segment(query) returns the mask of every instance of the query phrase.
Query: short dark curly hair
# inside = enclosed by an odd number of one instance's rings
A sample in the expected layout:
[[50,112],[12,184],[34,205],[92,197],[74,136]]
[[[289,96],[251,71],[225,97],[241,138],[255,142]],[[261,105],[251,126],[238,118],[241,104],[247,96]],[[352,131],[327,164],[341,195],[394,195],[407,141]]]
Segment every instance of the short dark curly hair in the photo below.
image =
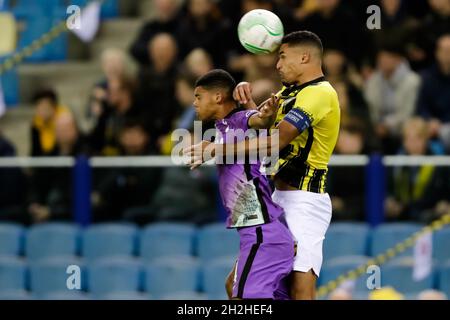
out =
[[232,92],[236,86],[236,82],[229,72],[221,69],[215,69],[210,71],[201,77],[196,81],[195,87],[202,87],[207,90],[214,89],[224,89],[227,93],[227,98],[232,99]]
[[318,35],[310,31],[302,30],[303,31],[298,31],[292,32],[284,36],[282,40],[282,44],[286,44],[295,46],[296,45],[310,45],[317,48],[320,52],[322,57],[323,53],[323,47],[322,42]]

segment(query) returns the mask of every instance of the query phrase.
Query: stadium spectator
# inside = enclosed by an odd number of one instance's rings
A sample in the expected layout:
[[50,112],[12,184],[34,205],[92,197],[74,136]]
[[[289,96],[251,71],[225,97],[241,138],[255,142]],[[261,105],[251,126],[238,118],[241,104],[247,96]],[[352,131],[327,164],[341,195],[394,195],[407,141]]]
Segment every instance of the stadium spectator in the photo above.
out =
[[[355,28],[357,21],[352,11],[348,10],[341,4],[342,0],[321,0],[317,2],[317,8],[310,14],[297,22],[295,27],[314,32],[322,39],[325,49],[330,48],[335,48],[345,53],[349,60],[359,66],[367,46],[367,41],[363,34],[364,28]],[[357,47],[354,43],[358,43]]]
[[235,31],[232,29],[229,21],[225,19],[221,19],[221,14],[213,0],[188,0],[186,3],[186,14],[181,18],[177,32],[181,57],[184,57],[195,48],[202,48],[212,55],[213,61],[215,66],[220,67],[226,65],[227,55],[230,45],[234,44],[235,36]]
[[176,80],[176,96],[178,103],[182,106],[183,110],[174,128],[180,128],[190,130],[194,129],[193,128],[194,121],[196,117],[196,112],[193,106],[193,102],[195,82],[198,77],[190,73],[186,72],[180,72]]
[[335,49],[328,49],[324,52],[323,67],[324,71],[328,81],[333,85],[338,82],[343,81],[348,82],[354,86],[360,88],[362,87],[362,79],[357,70],[349,63],[347,58],[342,51]]
[[[19,221],[20,223],[20,216],[23,215],[23,204],[26,200],[27,182],[25,175],[20,168],[0,168],[0,220]],[[0,132],[0,157],[13,157],[17,155],[14,147],[10,141]]]
[[[125,220],[134,222],[142,225],[156,221],[180,221],[198,223],[214,222],[217,218],[216,197],[211,195],[218,193],[215,184],[216,172],[214,168],[205,168],[193,171],[185,167],[174,167],[166,169],[162,172],[162,177],[157,190],[148,205],[129,209],[125,213]],[[191,145],[187,143],[193,138],[193,135],[189,135],[180,141],[181,145],[176,147]],[[178,149],[181,151],[182,147]]]
[[261,78],[252,82],[252,88],[253,100],[255,101],[256,105],[259,105],[266,100],[267,97],[276,92],[280,89],[279,87],[280,85],[278,81],[276,82],[270,79]]
[[130,52],[137,62],[143,65],[147,65],[150,64],[148,48],[148,44],[155,35],[161,33],[168,33],[175,36],[177,31],[178,25],[180,19],[179,10],[180,9],[178,0],[155,0],[155,7],[156,18],[154,21],[150,21],[144,24],[140,31],[138,36],[130,48]]
[[[386,217],[389,221],[398,220],[426,220],[431,216],[429,211],[433,212],[441,205],[440,201],[447,199],[450,193],[450,178],[448,175],[448,168],[437,167],[430,165],[423,165],[419,167],[411,166],[404,166],[394,167],[389,188],[389,195],[385,202],[385,209]],[[406,121],[403,126],[403,145],[399,153],[400,154],[415,156],[432,155],[441,155],[443,152],[443,146],[437,143],[430,142],[429,137],[428,128],[425,121],[417,116]]]
[[152,138],[156,141],[171,130],[175,117],[179,111],[179,107],[175,97],[175,80],[177,73],[177,56],[178,48],[174,37],[166,33],[160,33],[153,37],[149,44],[149,50],[151,65],[147,66],[141,68],[139,76],[138,103],[142,111],[147,127]]
[[[93,199],[94,215],[94,221],[109,221],[120,220],[127,209],[148,204],[159,184],[161,173],[161,168],[145,168],[126,167],[110,170],[104,174],[100,174],[98,178],[99,181],[92,196]],[[121,156],[143,156],[157,153],[150,144],[150,137],[143,123],[136,119],[130,119],[122,126],[119,136]]]
[[416,50],[417,60],[421,62],[423,66],[429,65],[433,60],[433,52],[438,38],[443,35],[449,32],[450,28],[450,2],[447,0],[428,0],[431,10],[426,17],[420,29],[416,33],[416,41],[417,48]]
[[353,300],[352,295],[350,291],[342,288],[339,288],[334,290],[329,294],[328,299],[329,300]]
[[89,106],[87,111],[88,131],[89,131],[94,127],[103,111],[104,105],[100,102],[107,99],[109,83],[118,79],[123,78],[128,76],[128,73],[126,63],[126,56],[123,50],[112,48],[108,48],[103,51],[101,57],[101,64],[103,75],[103,79],[96,84],[93,89],[90,96]]
[[53,90],[47,89],[36,93],[33,98],[33,102],[35,109],[35,113],[32,120],[31,129],[31,156],[44,156],[53,153],[56,144],[55,133],[55,120],[62,114],[70,112],[69,109],[59,104],[58,97],[56,93]]
[[85,144],[84,138],[81,135],[80,131],[73,115],[69,113],[65,113],[58,117],[56,121],[55,126],[56,146],[52,155],[59,156],[76,156],[82,154],[87,154],[87,147]]
[[205,50],[200,48],[196,48],[189,53],[184,60],[184,66],[187,71],[197,78],[202,76],[214,68],[213,62],[211,57]]
[[425,290],[421,292],[417,295],[417,300],[446,300],[448,299],[446,294],[443,292],[437,290],[431,289],[427,290]]
[[367,81],[364,88],[364,94],[369,106],[372,122],[377,136],[381,141],[384,152],[390,154],[395,153],[398,148],[398,139],[400,135],[400,129],[405,121],[414,113],[420,79],[418,75],[410,69],[409,65],[400,48],[390,45],[381,49],[377,55],[377,70]]
[[334,87],[338,94],[341,111],[341,123],[345,124],[348,121],[354,118],[357,118],[368,126],[369,129],[371,129],[371,122],[369,110],[367,105],[361,92],[358,88],[354,86],[350,83],[344,81],[340,81],[333,84],[333,88]]
[[369,291],[369,300],[404,300],[405,298],[403,294],[399,292],[394,288],[390,286],[386,287],[383,287],[379,289]]
[[373,35],[374,41],[374,50],[376,53],[376,48],[380,48],[386,43],[398,46],[402,46],[408,49],[412,46],[414,31],[419,27],[419,22],[412,18],[407,10],[407,1],[403,0],[380,0],[381,8],[381,28],[377,29],[371,30],[371,35]]
[[[329,172],[327,192],[331,195],[331,200],[333,211],[332,221],[341,220],[364,220],[364,192],[365,188],[364,167],[352,166],[347,167],[330,167]],[[370,153],[367,146],[366,130],[362,122],[356,118],[349,120],[346,124],[342,124],[335,151],[336,154],[345,155],[357,155]],[[345,188],[340,187],[345,184]]]
[[23,217],[21,222],[25,224],[39,223],[49,221],[72,220],[72,196],[71,192],[72,178],[71,170],[67,168],[52,168],[50,169],[39,169],[35,170],[32,176],[31,182],[29,203],[27,211],[28,215]]
[[450,32],[438,38],[436,53],[436,63],[424,71],[421,75],[422,79],[418,97],[417,108],[417,113],[428,121],[431,138],[435,138],[439,137],[450,149]]
[[[29,205],[27,210],[29,215],[23,217],[23,223],[36,223],[48,221],[65,220],[71,219],[72,205],[72,173],[71,168],[39,168],[32,171]],[[88,153],[87,152],[73,115],[69,113],[63,113],[55,121],[55,137],[56,145],[50,156],[75,156]]]
[[89,136],[89,142],[92,153],[106,156],[119,155],[119,149],[118,134],[123,123],[129,118],[137,116],[139,111],[134,98],[135,84],[133,80],[128,78],[112,79],[108,87],[108,93],[106,99],[98,102],[102,104],[102,111],[96,125]]

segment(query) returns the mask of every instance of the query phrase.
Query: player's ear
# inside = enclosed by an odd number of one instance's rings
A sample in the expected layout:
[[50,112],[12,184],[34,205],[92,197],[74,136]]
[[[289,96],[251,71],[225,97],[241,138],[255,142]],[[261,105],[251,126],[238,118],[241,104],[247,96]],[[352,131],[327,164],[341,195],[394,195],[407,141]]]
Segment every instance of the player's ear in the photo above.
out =
[[311,53],[308,51],[304,51],[301,56],[301,63],[305,64],[309,62],[311,57]]
[[221,104],[224,100],[224,97],[222,92],[221,91],[217,91],[214,96],[214,99],[217,104]]

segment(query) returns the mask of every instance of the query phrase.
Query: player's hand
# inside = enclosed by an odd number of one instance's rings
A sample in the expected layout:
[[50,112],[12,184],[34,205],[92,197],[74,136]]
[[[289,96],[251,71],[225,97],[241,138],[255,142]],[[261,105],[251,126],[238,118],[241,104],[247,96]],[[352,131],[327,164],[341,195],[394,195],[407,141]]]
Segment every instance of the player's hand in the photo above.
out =
[[192,170],[198,167],[208,160],[211,160],[205,155],[207,154],[206,149],[212,142],[206,141],[204,140],[200,142],[200,143],[192,145],[188,147],[183,149],[183,154],[187,159],[187,163],[186,163],[190,168]]
[[272,93],[271,98],[270,98],[263,102],[258,108],[259,113],[258,116],[262,119],[269,119],[275,116],[277,113],[279,105],[279,99],[280,98],[273,94]]
[[243,105],[248,109],[256,109],[256,104],[253,99],[252,96],[252,88],[250,83],[248,82],[240,82],[236,87],[233,92],[233,99]]

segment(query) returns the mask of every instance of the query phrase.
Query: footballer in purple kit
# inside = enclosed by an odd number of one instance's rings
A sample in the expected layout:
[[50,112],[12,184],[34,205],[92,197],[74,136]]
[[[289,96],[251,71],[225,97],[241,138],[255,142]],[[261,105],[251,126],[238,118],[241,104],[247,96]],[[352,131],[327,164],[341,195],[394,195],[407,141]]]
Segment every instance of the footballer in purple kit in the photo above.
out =
[[[234,271],[232,291],[228,293],[232,299],[289,299],[288,292],[285,287],[285,279],[292,271],[295,252],[295,244],[291,233],[284,222],[284,210],[272,200],[272,190],[268,180],[260,171],[261,165],[259,161],[250,162],[247,158],[246,161],[228,161],[218,164],[219,189],[224,206],[228,215],[227,222],[227,228],[236,228],[240,238],[240,249]],[[195,98],[194,105],[200,120],[215,120],[216,132],[215,144],[231,142],[236,138],[235,130],[245,131],[251,129],[259,129],[266,128],[276,114],[276,100],[274,96],[264,102],[260,109],[249,111],[238,107],[232,96],[236,83],[230,74],[223,70],[212,70],[197,80],[195,88]]]

